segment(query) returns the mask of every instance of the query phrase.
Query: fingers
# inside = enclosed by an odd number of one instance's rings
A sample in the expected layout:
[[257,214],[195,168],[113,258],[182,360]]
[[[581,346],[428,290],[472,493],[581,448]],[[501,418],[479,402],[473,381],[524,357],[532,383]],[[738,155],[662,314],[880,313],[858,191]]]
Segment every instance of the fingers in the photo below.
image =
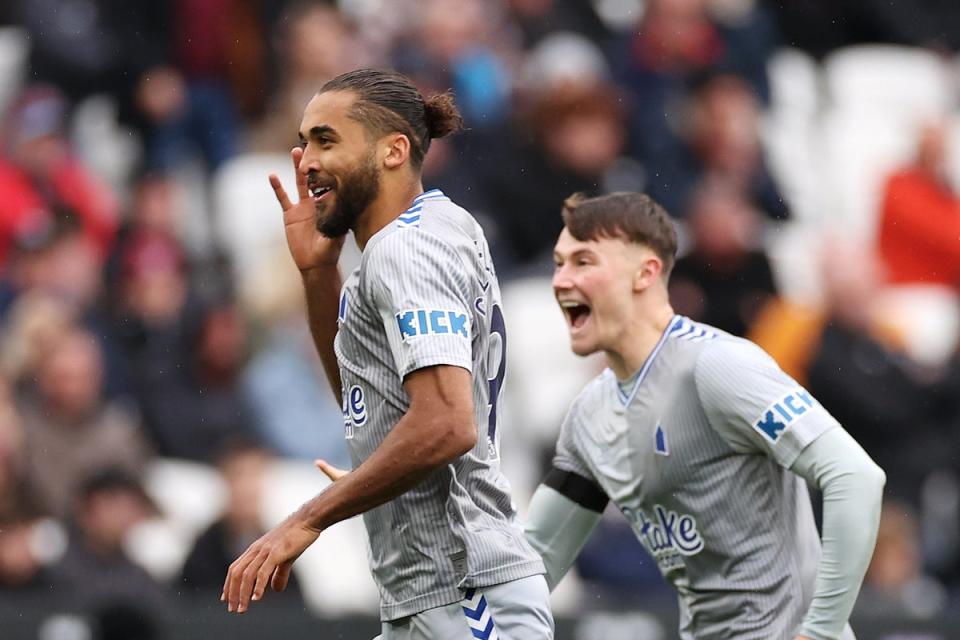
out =
[[277,565],[271,559],[270,554],[265,550],[256,551],[252,546],[230,566],[221,597],[221,601],[226,601],[229,612],[244,613],[249,607],[251,599],[259,600],[262,596],[269,579]]
[[306,200],[309,196],[306,177],[300,170],[300,164],[304,153],[303,149],[299,147],[296,147],[291,150],[291,155],[293,162],[296,182],[298,193],[300,200]]
[[293,206],[286,193],[279,179],[275,174],[271,174],[269,177],[270,184],[274,191],[276,197],[283,211],[287,211]]
[[[269,555],[255,573],[255,580],[250,594],[252,601],[258,601],[262,598],[271,577],[274,573],[276,566],[273,562],[269,561]],[[245,607],[245,603],[241,600],[240,607]]]
[[276,569],[271,580],[271,586],[274,591],[277,592],[283,591],[287,586],[293,565],[291,562],[280,564]]
[[336,481],[344,476],[348,473],[347,471],[334,466],[321,459],[316,459],[314,462],[315,466],[327,476],[332,481]]

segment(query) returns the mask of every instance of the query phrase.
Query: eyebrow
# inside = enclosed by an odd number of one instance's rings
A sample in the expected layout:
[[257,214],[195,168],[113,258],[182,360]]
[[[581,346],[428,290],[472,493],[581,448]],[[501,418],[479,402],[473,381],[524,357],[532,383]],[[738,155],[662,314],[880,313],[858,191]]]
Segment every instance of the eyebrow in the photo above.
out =
[[554,251],[554,259],[568,259],[572,260],[579,256],[583,255],[587,255],[589,257],[593,257],[597,254],[592,249],[588,248],[577,248],[567,255],[561,254],[560,252]]
[[[339,138],[339,134],[335,129],[328,125],[319,125],[311,128],[308,133],[310,139],[316,140],[325,135],[335,138]],[[303,142],[307,142],[307,137],[302,132],[298,132],[299,139]]]

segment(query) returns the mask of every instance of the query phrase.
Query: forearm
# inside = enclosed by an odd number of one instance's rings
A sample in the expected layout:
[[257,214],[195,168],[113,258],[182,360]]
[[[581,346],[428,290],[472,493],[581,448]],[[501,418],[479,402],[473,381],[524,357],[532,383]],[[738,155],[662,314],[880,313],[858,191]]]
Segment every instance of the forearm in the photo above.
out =
[[390,432],[377,449],[360,465],[302,507],[295,515],[312,528],[320,532],[336,523],[367,511],[402,495],[427,478],[430,474],[452,462],[471,447],[451,446],[462,440],[450,429],[424,428],[422,419],[408,413]]
[[843,429],[833,429],[820,437],[803,452],[792,468],[822,489],[823,499],[822,554],[818,569],[813,597],[799,634],[816,640],[831,640],[839,638],[853,608],[865,573],[873,553],[877,532],[885,477],[882,471]]
[[306,296],[307,316],[311,334],[333,392],[339,405],[341,401],[341,384],[339,368],[334,348],[334,342],[338,329],[339,298],[342,285],[342,278],[337,264],[328,266],[318,266],[301,272]]
[[542,558],[547,571],[546,577],[551,592],[567,572],[600,519],[601,513],[583,507],[554,489],[545,485],[540,485],[532,497],[527,521],[524,528],[527,539]]

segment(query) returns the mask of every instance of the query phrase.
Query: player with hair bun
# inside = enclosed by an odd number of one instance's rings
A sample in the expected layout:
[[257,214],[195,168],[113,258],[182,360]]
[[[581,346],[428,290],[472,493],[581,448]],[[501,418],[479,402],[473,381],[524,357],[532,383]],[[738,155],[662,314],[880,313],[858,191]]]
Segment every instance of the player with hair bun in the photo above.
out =
[[[275,175],[269,178],[281,206],[289,250],[302,275],[312,336],[336,396],[342,401],[347,440],[354,468],[249,547],[229,568],[222,597],[230,611],[243,612],[268,588],[284,589],[295,559],[331,525],[362,513],[369,538],[371,570],[381,593],[382,640],[471,638],[511,640],[540,640],[554,637],[543,563],[517,524],[508,483],[500,471],[498,398],[505,371],[506,338],[497,279],[483,231],[471,215],[437,190],[423,191],[420,168],[432,140],[460,130],[463,123],[450,93],[424,98],[406,77],[391,71],[360,69],[334,78],[307,104],[300,128],[301,147],[292,150],[299,201],[292,203]],[[360,266],[342,283],[338,262],[345,235],[351,230],[362,253]]]

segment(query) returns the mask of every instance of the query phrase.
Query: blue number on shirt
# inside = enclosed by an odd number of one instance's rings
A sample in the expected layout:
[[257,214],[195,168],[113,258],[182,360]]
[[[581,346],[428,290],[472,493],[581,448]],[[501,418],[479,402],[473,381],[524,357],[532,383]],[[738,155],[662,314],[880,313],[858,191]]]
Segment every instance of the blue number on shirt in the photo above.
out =
[[491,367],[497,367],[494,376],[488,379],[489,389],[488,399],[489,406],[488,439],[492,446],[496,446],[496,433],[497,409],[499,396],[506,371],[506,332],[504,318],[499,305],[493,304],[491,311],[490,334],[488,360]]

